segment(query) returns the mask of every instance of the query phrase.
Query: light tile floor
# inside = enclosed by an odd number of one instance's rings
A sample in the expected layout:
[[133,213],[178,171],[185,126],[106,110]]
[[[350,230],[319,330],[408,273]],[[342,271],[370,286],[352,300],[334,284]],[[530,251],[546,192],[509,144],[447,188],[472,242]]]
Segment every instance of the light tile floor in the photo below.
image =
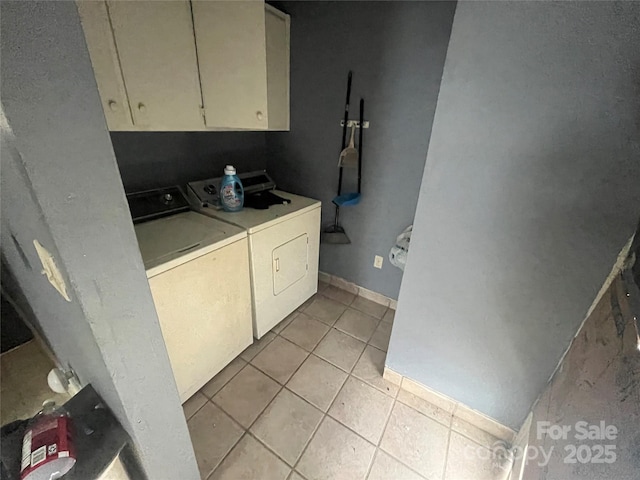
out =
[[326,284],[320,284],[318,293],[230,364],[183,405],[202,479],[230,480],[503,480],[509,472],[492,460],[490,447],[496,439],[439,408],[384,380],[382,374],[395,311]]

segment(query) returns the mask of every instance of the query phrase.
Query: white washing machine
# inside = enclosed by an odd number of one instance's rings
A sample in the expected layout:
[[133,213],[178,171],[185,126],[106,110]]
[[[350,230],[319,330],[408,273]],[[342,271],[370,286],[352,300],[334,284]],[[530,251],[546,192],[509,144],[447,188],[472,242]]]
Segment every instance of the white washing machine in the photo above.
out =
[[276,190],[274,181],[263,171],[240,174],[245,191],[245,208],[238,212],[226,212],[219,208],[218,190],[221,178],[216,178],[190,183],[188,187],[192,203],[198,206],[200,212],[212,217],[242,228],[248,232],[251,279],[253,322],[253,335],[259,339],[309,298],[317,292],[320,233],[320,222],[321,202],[316,200]]
[[129,195],[128,199],[135,225],[135,231],[175,380],[182,403],[189,398],[253,342],[250,277],[247,233],[243,229],[189,210],[189,203],[176,186],[171,188]]

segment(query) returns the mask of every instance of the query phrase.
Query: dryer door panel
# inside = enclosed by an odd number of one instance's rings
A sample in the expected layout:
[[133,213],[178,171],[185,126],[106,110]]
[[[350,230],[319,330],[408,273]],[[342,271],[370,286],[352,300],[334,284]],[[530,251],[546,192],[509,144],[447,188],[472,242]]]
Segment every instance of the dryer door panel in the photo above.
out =
[[276,296],[301,279],[306,275],[308,268],[308,235],[305,233],[274,249],[272,254],[273,276],[273,292]]
[[313,295],[317,290],[320,225],[320,207],[300,215],[287,217],[284,221],[249,235],[251,263],[252,294],[254,318],[254,336],[259,339]]

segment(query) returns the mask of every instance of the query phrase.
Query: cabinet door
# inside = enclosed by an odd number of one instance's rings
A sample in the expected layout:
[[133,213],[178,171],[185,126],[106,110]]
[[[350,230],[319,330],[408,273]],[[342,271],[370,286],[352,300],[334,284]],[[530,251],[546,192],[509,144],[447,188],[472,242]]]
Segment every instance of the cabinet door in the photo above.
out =
[[265,5],[266,52],[267,68],[268,122],[268,130],[288,131],[290,127],[290,108],[289,103],[290,93],[289,89],[290,81],[290,16],[281,12],[269,5]]
[[132,112],[136,126],[151,130],[202,130],[204,125],[201,110],[201,96],[190,5],[188,0],[156,1],[127,1],[111,0],[107,3]]
[[82,25],[106,119],[109,130],[126,130],[133,126],[130,108],[125,87],[106,5],[105,1],[78,1],[77,5]]
[[267,96],[266,42],[265,33],[265,9],[263,1],[248,0],[224,1],[193,0],[192,6],[206,124],[209,127],[261,130],[268,127]]

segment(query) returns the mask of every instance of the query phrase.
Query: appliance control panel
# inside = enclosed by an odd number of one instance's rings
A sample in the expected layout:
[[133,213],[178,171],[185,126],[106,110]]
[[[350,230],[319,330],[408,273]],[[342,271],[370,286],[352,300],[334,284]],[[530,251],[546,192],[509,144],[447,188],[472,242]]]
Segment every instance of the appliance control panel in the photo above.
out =
[[[205,180],[190,182],[187,187],[187,191],[190,201],[198,207],[211,207],[221,209],[220,205],[219,188],[223,177],[216,177]],[[275,183],[265,170],[241,173],[238,176],[242,183],[245,192],[245,196],[258,192],[275,189]]]

